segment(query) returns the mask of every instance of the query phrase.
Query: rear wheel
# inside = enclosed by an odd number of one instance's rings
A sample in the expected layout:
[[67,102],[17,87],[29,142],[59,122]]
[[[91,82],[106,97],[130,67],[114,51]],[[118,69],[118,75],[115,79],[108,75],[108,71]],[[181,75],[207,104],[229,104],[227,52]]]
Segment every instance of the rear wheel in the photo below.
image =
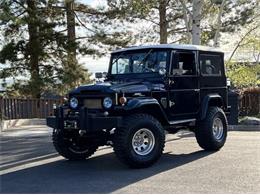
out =
[[195,132],[196,138],[198,143],[203,149],[208,150],[219,150],[225,143],[227,135],[227,120],[225,114],[221,108],[217,107],[210,107],[204,120],[199,122],[198,127],[198,128]]
[[114,139],[113,144],[114,142],[114,149],[115,153],[119,159],[121,161],[129,166],[133,168],[142,168],[147,167],[151,165],[157,161],[160,157],[163,151],[165,142],[165,137],[164,130],[158,120],[151,116],[146,114],[136,114],[123,119],[124,122],[122,126],[116,130]]
[[57,129],[55,129],[54,128],[52,137],[53,139],[53,144],[56,150],[59,154],[67,159],[72,160],[83,160],[89,157],[94,154],[98,147],[98,146],[93,145],[89,145],[82,140],[79,136],[72,136],[61,131]]

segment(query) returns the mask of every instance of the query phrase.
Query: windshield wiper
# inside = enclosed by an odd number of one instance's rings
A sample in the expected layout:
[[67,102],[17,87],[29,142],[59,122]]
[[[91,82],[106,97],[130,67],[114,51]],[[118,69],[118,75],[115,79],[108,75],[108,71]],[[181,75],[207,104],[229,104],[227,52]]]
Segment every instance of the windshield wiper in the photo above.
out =
[[115,59],[113,61],[111,65],[111,66],[117,62],[125,53],[126,52],[122,52],[119,56],[118,54],[118,57]]
[[139,64],[136,65],[139,66],[143,63],[153,50],[152,48],[150,51],[149,49],[149,53],[148,51],[142,60]]

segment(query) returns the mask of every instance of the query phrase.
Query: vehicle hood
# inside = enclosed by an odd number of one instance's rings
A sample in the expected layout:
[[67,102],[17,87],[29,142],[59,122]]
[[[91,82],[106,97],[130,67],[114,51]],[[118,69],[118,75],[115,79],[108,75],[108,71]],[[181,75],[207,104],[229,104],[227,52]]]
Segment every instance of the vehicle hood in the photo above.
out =
[[153,90],[158,91],[164,90],[165,87],[163,83],[159,84],[157,83],[155,84],[151,82],[135,81],[131,82],[107,82],[89,85],[84,85],[77,88],[71,91],[70,94],[75,94],[102,93],[136,93],[149,92]]

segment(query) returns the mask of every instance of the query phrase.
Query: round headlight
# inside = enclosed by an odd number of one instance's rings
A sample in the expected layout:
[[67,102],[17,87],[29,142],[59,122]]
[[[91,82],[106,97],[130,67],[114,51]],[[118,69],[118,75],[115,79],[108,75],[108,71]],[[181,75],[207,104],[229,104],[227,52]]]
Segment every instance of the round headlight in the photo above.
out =
[[75,109],[76,107],[77,109],[78,104],[78,100],[76,98],[72,97],[70,100],[70,107]]
[[113,103],[111,98],[109,97],[105,97],[107,98],[104,98],[103,102],[103,106],[107,109],[111,108]]

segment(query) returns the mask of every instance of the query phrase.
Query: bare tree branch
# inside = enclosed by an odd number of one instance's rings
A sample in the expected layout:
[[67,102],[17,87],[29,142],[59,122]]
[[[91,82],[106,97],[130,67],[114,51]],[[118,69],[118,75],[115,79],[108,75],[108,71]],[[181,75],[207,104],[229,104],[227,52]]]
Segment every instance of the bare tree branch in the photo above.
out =
[[185,0],[179,0],[182,6],[190,16],[191,18],[192,16],[192,15],[191,11],[187,8],[186,4],[187,3],[183,1]]
[[234,49],[227,63],[230,63],[231,60],[238,48],[239,48],[246,37],[260,26],[260,25],[257,25],[247,31],[244,35],[240,40]]
[[151,19],[144,18],[140,18],[140,19],[150,22],[154,24],[158,25],[160,24],[156,22]]
[[89,28],[80,20],[78,16],[75,12],[74,10],[74,14],[79,23],[85,28],[90,31],[94,33],[95,33],[97,32]]

